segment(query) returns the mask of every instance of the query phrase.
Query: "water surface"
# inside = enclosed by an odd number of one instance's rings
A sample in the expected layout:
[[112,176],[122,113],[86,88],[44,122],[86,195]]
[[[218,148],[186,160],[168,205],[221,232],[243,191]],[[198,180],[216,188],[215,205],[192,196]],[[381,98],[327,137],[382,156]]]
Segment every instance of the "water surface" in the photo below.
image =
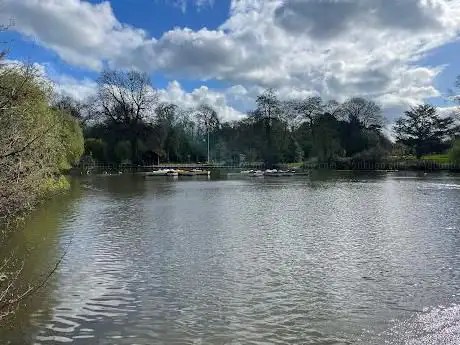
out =
[[0,328],[0,343],[23,344],[270,344],[438,344],[459,345],[460,339],[460,178],[452,175],[413,176],[392,174],[355,175],[336,173],[326,177],[219,180],[150,178],[146,179],[133,176],[92,177],[76,182],[71,194],[51,201],[33,215],[2,249],[5,253],[13,248],[27,256],[23,279],[26,283],[40,276],[67,250],[64,260],[48,284]]

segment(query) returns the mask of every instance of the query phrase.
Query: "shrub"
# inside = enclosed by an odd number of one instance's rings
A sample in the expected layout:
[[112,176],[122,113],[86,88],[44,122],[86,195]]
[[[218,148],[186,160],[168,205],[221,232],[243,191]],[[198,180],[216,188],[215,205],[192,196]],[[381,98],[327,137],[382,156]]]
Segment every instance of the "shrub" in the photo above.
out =
[[454,144],[453,148],[450,150],[449,154],[449,158],[452,163],[456,164],[460,164],[460,139],[457,139]]
[[83,135],[77,121],[68,114],[62,111],[54,110],[50,107],[52,91],[48,83],[31,68],[18,65],[1,65],[0,72],[0,124],[1,131],[0,142],[0,222],[31,208],[45,195],[47,191],[53,192],[59,187],[65,187],[64,181],[59,178],[63,170],[67,170],[77,160],[83,152]]

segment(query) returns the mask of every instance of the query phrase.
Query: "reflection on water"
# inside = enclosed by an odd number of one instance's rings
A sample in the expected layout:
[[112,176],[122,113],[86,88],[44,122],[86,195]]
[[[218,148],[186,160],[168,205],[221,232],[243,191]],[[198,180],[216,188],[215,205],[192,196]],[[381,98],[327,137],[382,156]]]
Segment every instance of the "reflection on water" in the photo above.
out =
[[94,177],[79,181],[70,197],[56,200],[38,213],[13,237],[9,247],[26,241],[31,249],[26,276],[31,277],[54,262],[71,237],[72,244],[63,264],[48,285],[4,327],[0,329],[0,342],[41,344],[211,344],[460,344],[460,338],[460,179],[453,176],[411,176],[384,174],[359,175],[342,173],[326,176],[322,174],[300,179],[245,179],[220,181],[192,180],[144,179],[132,176]]

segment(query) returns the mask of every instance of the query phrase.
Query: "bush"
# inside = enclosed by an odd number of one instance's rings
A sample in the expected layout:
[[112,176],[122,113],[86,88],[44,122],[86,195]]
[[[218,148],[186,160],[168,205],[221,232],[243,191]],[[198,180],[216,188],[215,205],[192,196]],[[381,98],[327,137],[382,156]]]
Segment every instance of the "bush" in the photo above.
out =
[[105,142],[101,139],[89,138],[85,140],[85,154],[100,162],[103,162],[107,160],[107,146]]
[[351,158],[352,162],[364,162],[373,163],[373,164],[382,162],[388,154],[389,153],[380,147],[378,146],[363,151],[356,154]]
[[460,165],[460,139],[457,139],[449,153],[449,158],[452,163]]
[[59,177],[63,171],[69,169],[74,162],[78,160],[83,151],[83,135],[77,121],[66,112],[54,110],[50,107],[52,91],[48,83],[31,68],[18,65],[1,65],[0,70],[0,123],[1,132],[0,141],[0,222],[31,208],[48,192],[55,192],[57,188],[67,188],[66,183]]

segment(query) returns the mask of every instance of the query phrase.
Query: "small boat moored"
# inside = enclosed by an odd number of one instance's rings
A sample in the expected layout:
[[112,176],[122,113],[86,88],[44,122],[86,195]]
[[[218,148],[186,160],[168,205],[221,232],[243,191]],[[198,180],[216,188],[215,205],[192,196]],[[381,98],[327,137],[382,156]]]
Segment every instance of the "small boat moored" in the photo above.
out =
[[292,171],[284,171],[275,169],[271,170],[267,169],[264,173],[264,176],[273,177],[283,177],[294,176],[296,173]]
[[146,173],[146,176],[162,176],[175,177],[179,176],[179,173],[177,171],[170,169],[158,169],[160,170],[156,170]]
[[186,176],[190,177],[195,176],[210,176],[211,174],[211,172],[206,170],[197,169],[194,169],[190,170],[182,170],[178,171],[179,176]]
[[264,172],[260,170],[248,170],[246,171],[241,171],[240,174],[244,176],[255,177],[259,177],[264,176]]

